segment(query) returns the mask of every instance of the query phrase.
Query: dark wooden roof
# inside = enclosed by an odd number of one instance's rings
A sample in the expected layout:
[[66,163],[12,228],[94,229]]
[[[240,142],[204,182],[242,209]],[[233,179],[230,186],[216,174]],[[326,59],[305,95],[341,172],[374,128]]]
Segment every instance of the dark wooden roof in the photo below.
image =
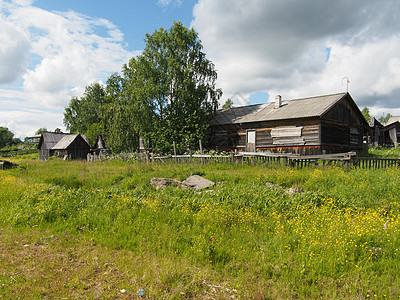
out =
[[66,134],[64,133],[60,133],[44,132],[46,133],[42,133],[40,138],[39,145],[38,144],[39,149],[46,150],[52,149]]
[[[268,121],[316,117],[320,117],[327,113],[333,106],[341,100],[346,97],[358,108],[348,93],[339,93],[335,94],[313,97],[299,99],[287,100],[282,101],[282,106],[276,109],[274,101],[263,104],[240,107],[235,107],[230,109],[218,110],[210,125],[218,125],[235,124]],[[365,119],[363,122],[366,123]]]

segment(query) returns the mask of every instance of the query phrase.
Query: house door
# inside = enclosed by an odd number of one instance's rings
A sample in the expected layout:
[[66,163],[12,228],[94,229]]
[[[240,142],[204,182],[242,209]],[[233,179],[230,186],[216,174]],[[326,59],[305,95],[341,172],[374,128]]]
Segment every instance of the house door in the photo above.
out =
[[256,152],[256,131],[254,130],[247,130],[246,135],[246,152]]

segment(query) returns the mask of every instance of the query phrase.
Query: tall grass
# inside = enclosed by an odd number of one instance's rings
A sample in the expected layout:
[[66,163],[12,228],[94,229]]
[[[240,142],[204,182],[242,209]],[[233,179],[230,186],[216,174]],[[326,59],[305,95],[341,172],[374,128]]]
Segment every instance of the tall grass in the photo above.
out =
[[[150,165],[133,163],[111,162],[100,164],[89,164],[82,162],[60,162],[55,160],[41,164],[32,161],[19,168],[0,173],[0,217],[3,226],[51,228],[57,232],[82,233],[103,245],[130,250],[138,255],[145,253],[161,259],[168,258],[185,259],[200,268],[211,268],[223,276],[241,297],[302,298],[366,298],[375,295],[380,298],[399,296],[399,259],[400,239],[399,202],[400,171],[396,169],[380,170],[346,170],[339,168],[320,168],[297,170],[286,168],[266,168],[262,166],[198,165]],[[156,191],[149,183],[151,177],[167,177],[182,180],[193,174],[200,174],[217,183],[212,192],[197,192],[174,187]],[[301,187],[305,192],[290,195],[284,190],[291,187]],[[267,181],[279,185],[283,189],[266,187]],[[172,284],[180,278],[163,278]],[[153,290],[149,293],[155,298],[161,291]]]

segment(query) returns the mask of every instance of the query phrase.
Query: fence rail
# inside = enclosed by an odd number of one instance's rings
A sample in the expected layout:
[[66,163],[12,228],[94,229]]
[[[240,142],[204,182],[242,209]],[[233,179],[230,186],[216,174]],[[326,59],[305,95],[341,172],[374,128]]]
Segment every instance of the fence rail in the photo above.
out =
[[351,152],[348,153],[308,156],[300,156],[284,154],[245,153],[241,153],[228,155],[181,155],[155,156],[150,155],[143,157],[142,161],[146,160],[151,162],[164,164],[169,163],[175,163],[182,164],[189,163],[212,164],[226,163],[229,164],[242,164],[274,166],[288,166],[296,168],[300,168],[314,166],[334,166],[350,168],[370,169],[391,168],[400,168],[400,159],[373,158],[365,157],[357,157],[355,153]]

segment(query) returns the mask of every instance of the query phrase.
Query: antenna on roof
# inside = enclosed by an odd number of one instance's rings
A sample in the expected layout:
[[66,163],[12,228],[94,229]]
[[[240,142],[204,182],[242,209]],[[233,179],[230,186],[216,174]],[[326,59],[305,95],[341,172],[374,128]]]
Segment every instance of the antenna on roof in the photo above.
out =
[[343,84],[343,80],[346,79],[346,92],[348,93],[349,84],[350,82],[348,77],[343,77],[342,80],[342,86]]

